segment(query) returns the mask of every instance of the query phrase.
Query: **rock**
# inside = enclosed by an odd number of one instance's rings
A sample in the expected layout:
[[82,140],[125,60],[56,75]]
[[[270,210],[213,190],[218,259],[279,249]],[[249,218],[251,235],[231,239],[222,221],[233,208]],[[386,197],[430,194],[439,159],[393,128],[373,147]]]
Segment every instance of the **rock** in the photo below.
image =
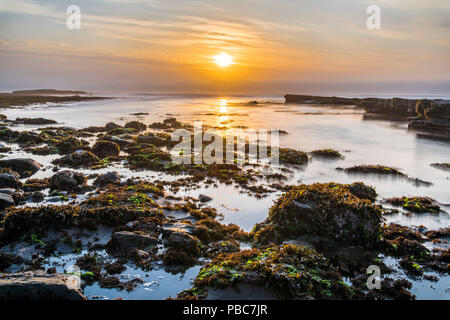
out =
[[0,173],[0,188],[7,188],[11,187],[14,188],[18,188],[22,186],[22,184],[18,178],[15,175],[7,173]]
[[442,119],[446,119],[450,120],[450,105],[449,101],[442,101],[436,100],[438,101],[427,100],[419,100],[416,105],[416,111],[418,116],[424,119],[429,119],[433,118]]
[[4,193],[0,193],[0,210],[2,210],[11,206],[14,206],[15,204],[13,199],[11,195]]
[[158,243],[157,239],[149,235],[142,233],[133,232],[125,231],[113,232],[111,239],[107,245],[108,249],[114,253],[122,255],[128,255],[132,251],[136,249],[145,249],[149,247]]
[[352,194],[361,199],[366,199],[372,202],[375,201],[377,194],[374,188],[368,186],[361,182],[356,182],[348,186],[348,189]]
[[56,124],[57,122],[53,120],[42,118],[15,118],[17,119],[13,123],[22,124],[40,125],[47,124]]
[[280,163],[299,165],[302,165],[308,162],[308,157],[306,153],[304,152],[293,149],[287,148],[280,148],[279,151],[279,159]]
[[86,167],[87,168],[92,166],[100,161],[100,159],[90,151],[85,151],[79,150],[72,153],[52,161],[53,164],[63,166],[74,168]]
[[199,253],[199,241],[197,237],[189,234],[182,230],[175,228],[163,229],[163,234],[164,244],[169,247],[182,250],[189,253]]
[[[420,100],[413,99],[393,98],[384,99],[376,98],[363,98],[365,99],[355,98],[327,97],[300,95],[286,95],[285,97],[286,103],[313,104],[322,104],[345,105],[356,105],[363,108],[367,113],[382,114],[392,116],[399,116],[403,117],[408,116],[416,116],[416,111],[425,109],[421,106],[418,110],[416,106]],[[429,102],[422,103],[426,106]]]
[[20,158],[16,159],[0,160],[0,167],[5,168],[9,168],[17,172],[22,178],[31,176],[32,175],[38,171],[42,166],[42,165],[32,159],[28,158]]
[[97,156],[102,159],[107,157],[120,155],[119,154],[120,152],[120,148],[118,144],[114,142],[100,140],[102,141],[97,141],[92,148],[92,152]]
[[53,190],[73,192],[82,190],[86,186],[87,178],[83,174],[73,171],[67,170],[63,171],[57,173],[50,178],[50,189]]
[[26,131],[24,131],[19,133],[16,139],[16,143],[17,142],[20,144],[39,144],[43,142],[42,138],[41,137],[38,133],[34,132]]
[[95,186],[100,187],[101,187],[105,186],[109,184],[120,183],[120,178],[117,172],[113,171],[115,172],[109,172],[101,175],[97,177],[93,183]]
[[11,151],[11,148],[4,145],[0,143],[0,152],[7,152]]
[[450,133],[450,120],[446,119],[430,118],[432,119],[424,120],[415,120],[408,124],[408,128],[411,129],[421,131],[427,131],[441,133]]
[[102,138],[102,140],[114,142],[114,143],[118,144],[120,148],[124,148],[134,143],[132,142],[134,141],[114,136],[104,135]]
[[7,195],[12,195],[16,193],[17,191],[16,189],[10,188],[1,188],[0,191],[0,193],[9,194]]
[[6,274],[0,275],[0,300],[79,300],[84,300],[86,299],[81,292],[76,277],[59,274],[49,274],[44,271],[30,271],[30,272]]
[[32,193],[28,200],[32,201],[33,202],[42,202],[45,198],[45,194],[39,191],[36,191]]
[[132,121],[127,123],[126,122],[125,128],[132,128],[138,131],[143,131],[147,129],[147,125],[144,124],[144,123],[137,121]]
[[285,95],[285,99],[286,103],[309,104],[323,104],[344,105],[355,105],[358,99],[347,98],[335,97],[325,97],[305,95],[293,95],[287,94],[289,95]]
[[309,236],[324,240],[323,244],[330,247],[341,246],[358,246],[363,247],[375,245],[379,241],[382,218],[382,213],[379,207],[366,200],[357,197],[349,191],[349,186],[335,183],[322,184],[302,185],[294,187],[288,192],[279,198],[270,209],[268,218],[263,223],[256,225],[254,230],[255,240],[259,242],[281,241],[285,239],[295,239],[302,236]]
[[0,129],[0,140],[9,141],[15,140],[19,134],[19,133],[20,132],[14,131],[6,127],[2,126]]
[[152,133],[148,133],[147,135],[139,135],[137,141],[139,143],[151,144],[156,146],[159,147],[164,145],[165,144],[164,140],[158,137]]
[[71,136],[61,140],[60,142],[56,144],[56,146],[61,154],[66,155],[64,154],[68,154],[85,147],[82,142],[82,141],[78,139]]
[[7,116],[3,114],[0,114],[0,121],[3,121],[7,119]]
[[434,101],[430,100],[419,100],[416,106],[416,110],[418,117],[418,119],[411,122],[408,126],[409,129],[417,130],[422,131],[429,131],[447,135],[450,134],[450,105],[449,101],[445,101],[437,100]]
[[199,195],[199,200],[202,202],[208,202],[213,200],[213,198],[202,194]]
[[106,124],[105,127],[106,131],[108,131],[121,127],[115,123],[111,122],[110,122]]

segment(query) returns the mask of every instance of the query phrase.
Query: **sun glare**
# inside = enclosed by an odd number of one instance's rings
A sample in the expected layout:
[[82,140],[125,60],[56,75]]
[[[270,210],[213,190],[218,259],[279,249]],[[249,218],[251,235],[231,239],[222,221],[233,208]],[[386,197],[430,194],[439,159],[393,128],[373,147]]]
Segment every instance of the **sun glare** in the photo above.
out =
[[232,63],[233,65],[233,58],[232,56],[224,52],[217,55],[213,56],[214,62],[219,66],[224,68],[230,66]]

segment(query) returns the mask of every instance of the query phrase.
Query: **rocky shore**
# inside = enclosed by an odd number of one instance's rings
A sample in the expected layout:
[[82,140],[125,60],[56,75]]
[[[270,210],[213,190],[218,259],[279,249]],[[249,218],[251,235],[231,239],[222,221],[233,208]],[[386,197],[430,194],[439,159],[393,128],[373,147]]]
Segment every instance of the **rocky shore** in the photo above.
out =
[[365,110],[368,115],[372,114],[381,115],[393,119],[401,118],[410,120],[413,116],[415,118],[408,124],[410,129],[419,131],[439,133],[448,136],[450,133],[450,101],[446,100],[409,99],[395,98],[384,99],[378,98],[355,98],[329,97],[302,95],[293,95],[289,94],[285,96],[285,103],[302,104],[333,105],[349,105],[356,106]]
[[[77,129],[65,127],[47,126],[31,131],[16,131],[13,126],[24,119],[9,120],[4,116],[0,130],[0,139],[8,149],[17,145],[28,157],[9,157],[0,163],[0,299],[86,299],[82,289],[94,284],[102,288],[130,292],[146,284],[141,277],[122,278],[127,269],[148,271],[160,268],[169,268],[176,274],[195,266],[201,267],[191,288],[178,293],[177,299],[202,299],[226,294],[228,288],[243,288],[255,292],[269,292],[272,298],[293,299],[414,299],[409,276],[394,277],[394,268],[386,262],[392,259],[405,274],[422,279],[432,273],[437,277],[447,277],[450,270],[447,239],[450,235],[450,228],[431,230],[386,223],[386,216],[396,210],[410,214],[445,214],[432,199],[419,197],[380,200],[374,188],[361,182],[348,184],[324,183],[288,185],[283,182],[286,175],[305,166],[313,158],[324,158],[328,161],[346,161],[337,150],[321,149],[308,153],[288,148],[280,149],[281,170],[268,176],[263,174],[263,165],[213,164],[180,165],[171,162],[171,153],[174,146],[169,134],[176,128],[184,128],[193,135],[193,127],[172,117],[152,124],[132,120],[123,125],[110,122],[102,126]],[[202,193],[196,198],[178,194],[180,188],[186,190],[219,184],[233,185],[243,193],[259,198],[275,192],[284,192],[267,212],[267,218],[247,233],[235,224],[221,224],[219,210],[208,205],[214,199]],[[341,170],[356,175],[371,174],[396,176],[414,182],[399,170],[380,165],[361,165]],[[380,290],[367,290],[367,268],[372,265],[379,266],[385,276]],[[72,273],[65,264],[59,269],[47,262],[69,254],[79,271]],[[137,177],[122,177],[115,169],[119,164],[136,173]],[[160,177],[157,181],[148,181],[139,177],[141,171],[152,171]],[[438,111],[433,103],[423,108],[424,116],[433,117]],[[52,156],[53,161],[43,164],[33,159],[34,154]],[[78,276],[81,287],[71,287],[70,276]],[[48,178],[36,178],[35,174],[45,171],[51,172]],[[40,119],[43,125],[52,124],[48,119]],[[29,124],[38,121],[28,118]],[[394,210],[385,203],[399,208]]]

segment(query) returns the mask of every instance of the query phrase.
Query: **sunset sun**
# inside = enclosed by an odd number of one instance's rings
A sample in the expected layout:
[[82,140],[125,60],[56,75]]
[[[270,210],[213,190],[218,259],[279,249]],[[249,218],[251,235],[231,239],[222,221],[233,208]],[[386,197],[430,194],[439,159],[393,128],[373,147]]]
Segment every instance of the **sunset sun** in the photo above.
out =
[[227,67],[233,64],[233,57],[230,55],[226,53],[220,53],[220,54],[213,56],[213,59],[216,64],[221,67]]

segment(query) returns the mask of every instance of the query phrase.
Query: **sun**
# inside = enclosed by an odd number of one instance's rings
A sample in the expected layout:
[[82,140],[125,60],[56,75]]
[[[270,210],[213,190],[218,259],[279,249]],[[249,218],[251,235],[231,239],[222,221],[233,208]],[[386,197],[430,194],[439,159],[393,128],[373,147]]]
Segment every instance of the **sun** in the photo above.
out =
[[219,66],[224,68],[229,66],[233,64],[233,57],[230,55],[226,53],[223,52],[219,54],[214,56],[213,55],[214,62]]

